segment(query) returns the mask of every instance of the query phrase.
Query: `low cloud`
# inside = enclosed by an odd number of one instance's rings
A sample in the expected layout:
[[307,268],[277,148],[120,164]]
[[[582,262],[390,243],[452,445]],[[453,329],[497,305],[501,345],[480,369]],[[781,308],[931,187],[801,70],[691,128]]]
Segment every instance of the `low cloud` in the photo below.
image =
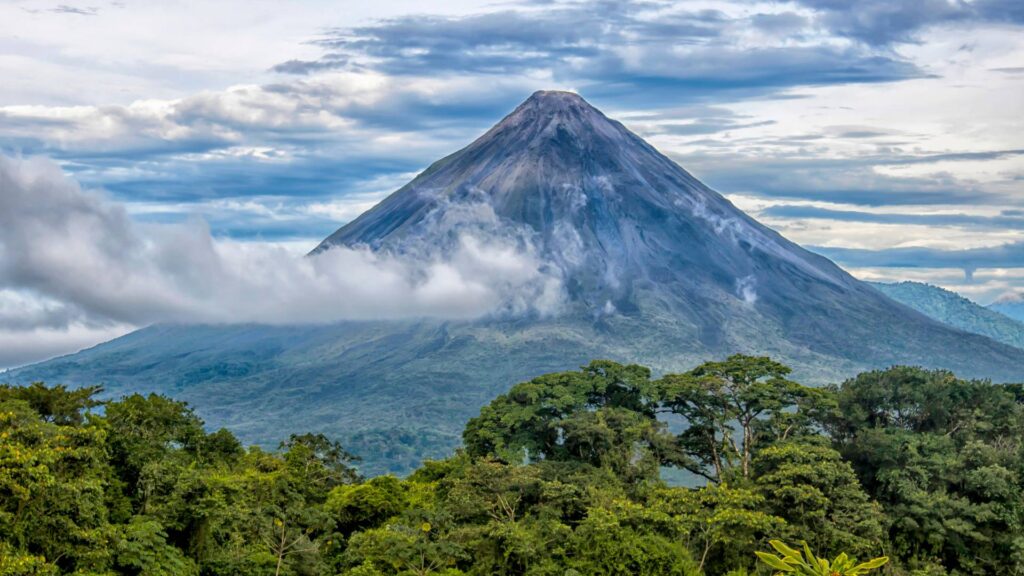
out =
[[52,13],[67,14],[85,16],[95,16],[99,14],[99,8],[95,7],[80,7],[62,4],[51,10]]
[[446,250],[413,258],[338,247],[307,258],[275,245],[216,240],[201,219],[175,224],[147,224],[134,221],[122,206],[96,191],[83,190],[54,163],[45,159],[17,159],[0,156],[0,334],[46,330],[100,330],[162,322],[234,323],[245,322],[286,324],[331,322],[349,319],[472,318],[495,314],[552,314],[561,303],[562,286],[558,275],[537,258],[528,245],[499,238],[463,235]]
[[73,325],[65,328],[47,328],[43,327],[24,331],[8,331],[0,329],[0,381],[4,368],[16,367],[44,360],[83,349],[101,342],[109,341],[122,335],[131,330],[131,326],[123,325],[111,326],[103,328],[92,328],[80,325]]

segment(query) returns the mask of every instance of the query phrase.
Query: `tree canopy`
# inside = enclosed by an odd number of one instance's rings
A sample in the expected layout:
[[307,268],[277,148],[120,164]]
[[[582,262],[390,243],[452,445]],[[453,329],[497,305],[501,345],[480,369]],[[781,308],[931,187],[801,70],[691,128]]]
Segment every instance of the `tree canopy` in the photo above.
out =
[[[947,372],[900,367],[867,373],[823,390],[791,381],[788,368],[767,358],[735,356],[655,379],[647,368],[601,360],[574,371],[546,375],[516,385],[487,405],[465,426],[464,449],[444,460],[424,462],[410,477],[360,477],[357,457],[321,434],[291,434],[274,450],[242,446],[228,430],[208,431],[188,405],[159,395],[136,395],[100,402],[97,388],[0,386],[0,575],[387,575],[741,575],[788,566],[812,575],[826,569],[853,575],[876,569],[899,576],[1024,574],[1024,388],[956,378]],[[661,477],[667,467],[693,472],[692,486],[668,485]],[[807,543],[802,552],[781,542]]]

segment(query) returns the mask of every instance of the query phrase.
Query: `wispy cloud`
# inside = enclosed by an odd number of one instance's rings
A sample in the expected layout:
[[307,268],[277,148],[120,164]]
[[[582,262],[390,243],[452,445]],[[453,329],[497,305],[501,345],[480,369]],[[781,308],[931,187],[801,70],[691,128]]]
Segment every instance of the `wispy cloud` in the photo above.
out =
[[74,6],[63,4],[51,9],[51,12],[62,14],[66,14],[86,16],[95,16],[99,14],[99,8],[91,6]]
[[[924,75],[915,65],[890,53],[853,46],[839,46],[816,34],[807,19],[797,14],[730,14],[714,10],[695,10],[683,5],[653,2],[554,3],[542,10],[524,8],[462,16],[408,16],[383,20],[370,25],[332,30],[314,41],[326,51],[315,60],[292,60],[275,65],[274,71],[303,75],[330,69],[371,69],[395,75],[421,75],[425,69],[437,74],[450,73],[492,75],[543,73],[557,82],[587,88],[590,95],[628,98],[643,89],[645,97],[700,98],[732,91],[741,98],[796,86],[894,81]],[[753,30],[758,42],[747,42]],[[804,32],[804,42],[791,41]]]
[[918,42],[920,31],[936,25],[973,22],[1024,23],[1024,10],[1019,2],[1012,0],[979,0],[972,2],[953,0],[861,0],[857,2],[847,2],[832,0],[796,0],[801,4],[814,10],[816,21],[835,34],[873,45],[887,45],[897,43]]
[[989,247],[960,250],[941,250],[930,248],[911,247],[880,250],[870,250],[830,247],[810,247],[815,251],[846,265],[860,267],[921,268],[950,268],[963,270],[969,275],[980,268],[1024,268],[1024,242]]
[[830,209],[814,206],[778,205],[769,207],[759,213],[763,216],[792,219],[818,219],[848,222],[864,222],[890,224],[907,224],[933,226],[962,226],[1024,230],[1024,215],[1019,211],[1007,210],[996,216],[990,216],[956,213],[923,214],[917,213],[885,213]]
[[[1019,193],[1009,180],[981,182],[958,176],[945,169],[935,170],[925,175],[906,175],[881,171],[880,167],[935,165],[943,163],[994,160],[1022,156],[1022,150],[1006,150],[929,154],[889,149],[884,153],[862,154],[838,158],[818,157],[804,150],[786,151],[783,144],[768,150],[756,145],[744,152],[725,151],[713,154],[713,146],[707,146],[707,152],[674,155],[676,159],[691,167],[711,184],[720,190],[735,193],[752,193],[766,197],[817,200],[841,204],[854,204],[868,206],[901,206],[971,203],[994,204],[1015,202]],[[793,147],[800,148],[806,143],[798,140]]]

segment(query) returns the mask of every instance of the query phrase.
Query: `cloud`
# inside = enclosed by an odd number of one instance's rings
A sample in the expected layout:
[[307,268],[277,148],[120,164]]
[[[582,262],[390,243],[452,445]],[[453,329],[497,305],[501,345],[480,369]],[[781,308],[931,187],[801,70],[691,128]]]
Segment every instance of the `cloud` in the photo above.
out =
[[849,2],[842,0],[797,0],[799,4],[814,9],[817,22],[835,34],[873,45],[916,42],[919,34],[925,28],[944,24],[969,22],[1024,23],[1024,6],[1014,0],[978,0],[969,2],[958,0],[861,0],[857,2]]
[[29,155],[46,155],[62,161],[86,185],[98,185],[132,200],[199,200],[210,197],[287,195],[308,198],[333,194],[383,174],[411,171],[454,149],[511,108],[521,97],[500,80],[481,87],[469,79],[443,78],[401,81],[374,73],[336,73],[328,76],[264,85],[242,85],[172,100],[145,100],[123,105],[61,107],[43,106],[0,106],[0,128],[4,133],[0,146]]
[[[884,82],[923,76],[917,67],[887,51],[876,52],[857,46],[840,46],[814,33],[805,17],[794,13],[744,15],[694,9],[661,2],[552,3],[543,10],[519,8],[487,13],[453,16],[406,16],[380,20],[370,25],[332,30],[313,41],[326,51],[317,60],[290,60],[273,67],[274,71],[289,74],[310,74],[332,69],[369,69],[392,75],[410,75],[455,73],[481,75],[548,75],[558,83],[587,87],[590,96],[643,99],[695,99],[732,91],[741,97],[797,86]],[[762,31],[756,42],[748,42],[752,30]],[[805,42],[792,42],[799,32],[806,32]]]
[[779,205],[768,207],[760,212],[761,216],[796,219],[822,219],[852,222],[866,222],[888,224],[908,224],[932,226],[962,226],[1019,230],[1024,230],[1024,214],[1013,214],[1020,211],[1007,210],[996,216],[986,216],[966,214],[944,214],[890,213],[867,212],[844,210],[836,210],[812,206]]
[[62,4],[51,10],[54,13],[87,16],[95,16],[99,14],[99,8],[95,7],[78,7]]
[[964,270],[969,277],[976,270],[984,268],[1024,268],[1024,242],[1017,242],[997,246],[959,250],[941,250],[930,248],[909,247],[873,250],[827,247],[810,247],[808,248],[834,260],[843,265],[858,267],[923,268],[950,268]]
[[514,243],[505,238],[463,235],[447,250],[432,253],[424,248],[413,258],[336,247],[309,258],[276,246],[214,240],[205,222],[197,220],[178,224],[141,224],[131,220],[124,207],[93,191],[83,190],[49,160],[0,158],[0,332],[143,325],[155,322],[204,322],[317,323],[343,320],[429,317],[472,318],[492,314],[548,314],[561,303],[560,276],[547,268],[518,237]]
[[[445,7],[442,14],[408,15],[402,5],[355,7],[327,22],[319,5],[295,5],[287,18],[255,18],[235,23],[239,4],[212,4],[197,12],[132,5],[87,19],[29,14],[13,7],[24,35],[9,42],[12,56],[1,62],[13,84],[0,91],[0,150],[51,157],[87,188],[103,188],[144,225],[184,226],[199,213],[216,238],[313,242],[432,162],[469,142],[537,88],[574,88],[720,190],[765,198],[809,199],[866,206],[957,205],[1016,206],[1021,177],[1018,141],[1020,51],[1018,3],[985,1],[865,2],[861,5],[820,0],[802,3],[552,1]],[[153,30],[132,40],[140,52],[125,53],[119,36],[94,31]],[[308,43],[295,42],[326,25],[334,25]],[[245,8],[270,15],[277,10],[270,4]]]
[[24,365],[48,359],[60,355],[78,351],[101,342],[108,341],[123,335],[131,330],[131,326],[115,326],[99,328],[92,328],[76,324],[68,327],[54,328],[41,327],[22,331],[0,329],[0,370]]
[[[947,205],[964,204],[1013,204],[1018,196],[1017,186],[1007,182],[1005,178],[993,181],[977,181],[962,177],[945,169],[935,169],[921,175],[905,175],[881,169],[914,166],[939,166],[944,163],[989,161],[1020,157],[1024,151],[1016,149],[987,151],[925,154],[885,146],[874,153],[832,158],[814,155],[804,148],[808,141],[798,136],[792,143],[793,151],[786,151],[786,143],[777,139],[749,144],[743,151],[730,152],[733,145],[714,141],[699,142],[704,151],[686,155],[672,154],[678,161],[692,170],[714,188],[729,193],[748,193],[766,197],[815,200],[841,204],[872,206]],[[728,149],[714,154],[714,146]]]

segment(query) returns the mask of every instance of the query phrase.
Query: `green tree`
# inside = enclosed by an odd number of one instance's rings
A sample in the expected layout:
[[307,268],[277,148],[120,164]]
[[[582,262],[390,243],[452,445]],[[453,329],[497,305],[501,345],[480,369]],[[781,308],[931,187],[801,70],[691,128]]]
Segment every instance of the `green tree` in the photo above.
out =
[[158,522],[137,516],[122,528],[115,540],[114,552],[117,567],[120,572],[127,574],[139,574],[149,576],[192,576],[198,573],[195,564],[185,557],[181,550],[167,543],[166,534]]
[[360,477],[354,465],[359,459],[345,450],[339,442],[330,439],[322,434],[292,434],[280,447],[283,451],[284,459],[293,477],[303,486],[308,488],[307,495],[316,498],[322,499],[333,488],[340,485],[356,482]]
[[110,561],[108,550],[109,527],[104,499],[104,490],[108,473],[103,446],[105,433],[101,426],[92,423],[76,425],[80,418],[56,418],[38,413],[26,400],[8,398],[0,401],[0,537],[9,547],[12,563],[25,566],[38,566],[41,571],[54,564],[62,572],[102,570]]
[[572,461],[613,469],[620,477],[634,482],[657,477],[659,465],[676,465],[681,457],[672,437],[657,417],[659,394],[647,368],[635,365],[624,366],[610,361],[595,361],[580,371],[551,374],[517,385],[482,409],[479,416],[468,421],[463,437],[467,452],[474,457],[491,456],[513,464],[543,460]]
[[377,573],[385,575],[402,575],[423,576],[436,575],[455,576],[463,573],[456,568],[459,561],[466,558],[464,551],[447,537],[445,533],[427,519],[414,523],[395,523],[361,532],[352,537],[347,554],[356,573]]
[[1024,573],[1024,439],[1024,412],[1013,391],[981,381],[959,380],[950,372],[897,367],[888,370],[867,372],[843,383],[837,390],[839,409],[828,425],[838,450],[852,465],[868,493],[881,504],[888,518],[888,536],[895,556],[912,568],[940,564],[948,571],[966,574]]
[[65,385],[47,386],[41,382],[35,382],[27,386],[21,387],[0,384],[0,403],[9,400],[20,400],[25,402],[46,422],[64,426],[71,425],[80,425],[84,423],[88,411],[101,403],[94,397],[103,390],[98,386],[86,387],[70,390]]
[[612,508],[596,507],[589,510],[586,518],[576,526],[568,543],[569,565],[581,574],[601,574],[611,576],[659,576],[664,575],[695,576],[701,573],[684,544],[670,532],[662,532],[654,529],[658,524],[649,520],[649,512],[641,505],[619,500]]
[[7,576],[56,576],[59,572],[57,567],[41,556],[29,554],[18,550],[6,542],[0,542],[0,574]]
[[753,553],[768,535],[778,532],[784,526],[785,521],[764,511],[765,503],[764,497],[752,490],[722,483],[708,485],[699,489],[667,488],[654,493],[648,505],[654,510],[671,520],[672,528],[698,562],[697,568],[707,573],[718,574],[734,569],[742,569],[750,566]]
[[146,513],[152,487],[144,482],[144,468],[151,464],[159,466],[172,457],[182,453],[183,460],[194,454],[205,434],[201,421],[186,404],[155,394],[146,395],[134,394],[116,401],[108,402],[105,407],[107,427],[109,431],[108,443],[112,462],[133,497],[138,511]]
[[344,534],[350,534],[356,531],[380,526],[387,520],[396,516],[409,507],[410,503],[408,489],[402,481],[390,475],[373,478],[363,483],[337,486],[329,494],[325,507],[334,520],[336,528]]
[[764,508],[769,514],[785,519],[786,525],[776,533],[791,540],[806,541],[818,549],[845,550],[855,555],[864,555],[876,552],[881,549],[884,530],[884,517],[879,506],[870,500],[850,465],[822,438],[806,438],[800,441],[781,442],[766,447],[759,452],[752,463],[755,490],[764,498]]
[[687,373],[665,375],[659,383],[666,408],[685,419],[687,428],[679,437],[679,441],[691,458],[687,468],[715,483],[737,477],[749,478],[751,461],[758,448],[779,439],[783,440],[810,432],[815,419],[830,408],[829,395],[823,391],[803,386],[786,378],[790,372],[789,368],[768,358],[735,355],[722,362],[708,362]]

